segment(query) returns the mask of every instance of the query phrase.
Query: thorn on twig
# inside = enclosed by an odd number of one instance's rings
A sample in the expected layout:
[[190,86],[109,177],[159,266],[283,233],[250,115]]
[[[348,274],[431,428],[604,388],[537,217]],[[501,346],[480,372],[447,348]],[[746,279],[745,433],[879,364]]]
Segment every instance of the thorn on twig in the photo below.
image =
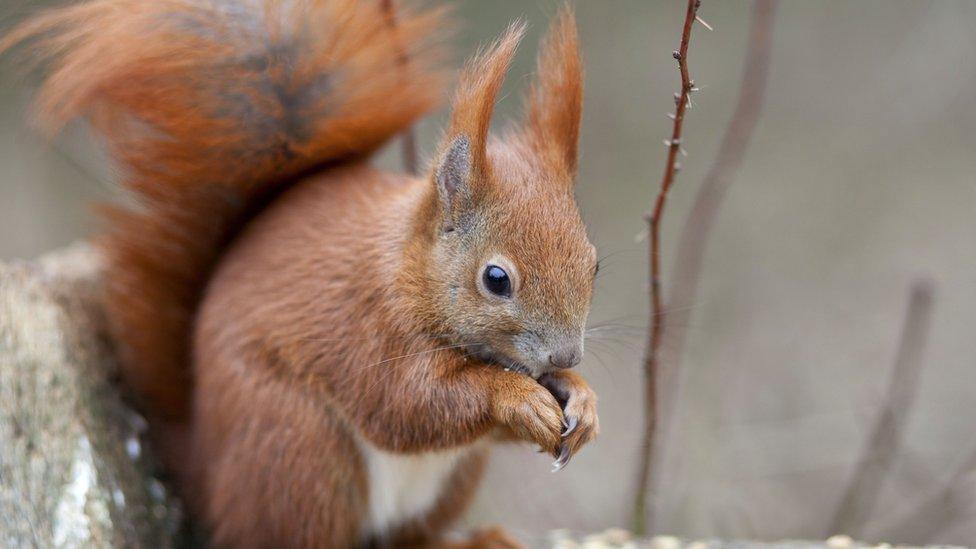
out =
[[674,113],[667,113],[666,117],[667,116],[671,121],[675,120],[676,116]]
[[696,15],[695,20],[707,29],[707,30],[712,31],[714,30],[713,27],[700,17],[700,16]]
[[635,234],[633,240],[635,244],[642,243],[646,239],[649,234],[649,229],[645,228],[639,232],[639,233]]

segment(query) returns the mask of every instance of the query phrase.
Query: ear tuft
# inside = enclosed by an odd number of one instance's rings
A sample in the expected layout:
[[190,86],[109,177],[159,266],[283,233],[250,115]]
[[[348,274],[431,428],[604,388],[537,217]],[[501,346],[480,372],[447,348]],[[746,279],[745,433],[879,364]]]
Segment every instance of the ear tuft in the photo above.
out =
[[571,176],[575,176],[578,157],[578,145],[583,98],[583,69],[578,47],[578,35],[574,14],[568,5],[561,9],[543,41],[538,58],[536,79],[529,92],[525,125],[525,135],[550,168],[562,169]]
[[468,137],[472,169],[479,171],[484,169],[488,131],[496,99],[512,59],[525,32],[525,24],[521,21],[514,21],[496,41],[468,62],[460,77],[453,105],[453,110],[448,138],[453,139],[462,135]]

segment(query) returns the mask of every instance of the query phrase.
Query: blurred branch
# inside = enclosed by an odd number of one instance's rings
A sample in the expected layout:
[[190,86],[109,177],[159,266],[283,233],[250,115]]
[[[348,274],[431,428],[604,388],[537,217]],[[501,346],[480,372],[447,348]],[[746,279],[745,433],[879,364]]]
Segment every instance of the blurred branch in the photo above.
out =
[[919,280],[913,283],[895,362],[890,378],[888,390],[876,423],[861,457],[832,520],[828,534],[859,534],[875,506],[884,480],[889,474],[903,440],[906,418],[914,402],[923,363],[921,359],[931,320],[934,290],[931,281]]
[[959,520],[971,520],[971,511],[967,507],[971,507],[974,501],[972,488],[966,488],[964,484],[967,477],[976,472],[976,451],[973,451],[968,457],[956,470],[938,491],[927,498],[919,505],[908,513],[898,517],[891,523],[892,527],[883,529],[885,534],[906,543],[930,543],[940,532],[944,532]]
[[[663,329],[662,339],[665,343],[666,356],[662,363],[660,379],[662,388],[659,413],[662,427],[658,437],[660,445],[665,446],[669,436],[676,396],[680,394],[678,373],[687,332],[699,283],[703,260],[710,234],[727,191],[738,173],[760,118],[767,85],[771,55],[774,18],[778,0],[756,0],[752,6],[750,30],[736,106],[723,135],[717,154],[696,194],[691,210],[684,223],[678,241],[675,260],[670,273],[671,287],[667,301],[668,323]],[[652,460],[661,461],[661,456],[651,456]],[[657,483],[651,478],[652,491]]]
[[681,91],[675,95],[676,106],[671,138],[665,142],[668,147],[666,164],[653,211],[648,219],[650,236],[651,324],[647,338],[644,362],[645,388],[644,407],[644,429],[633,511],[633,529],[637,535],[644,535],[646,531],[646,509],[651,476],[651,466],[654,447],[657,399],[656,384],[660,343],[665,319],[662,305],[660,275],[660,223],[668,194],[673,184],[675,175],[678,169],[677,156],[680,151],[684,117],[694,85],[689,73],[687,57],[692,27],[695,21],[700,0],[688,0],[687,9],[679,49],[674,51],[673,55],[677,61],[681,78]]
[[[416,175],[418,171],[418,156],[416,142],[415,128],[411,125],[403,134],[401,138],[401,156],[404,168],[409,175]],[[393,0],[382,0],[382,9],[386,17],[388,25],[395,31],[397,23],[395,8]],[[404,50],[400,49],[397,53],[397,63],[402,67],[406,66],[409,61],[407,54]]]

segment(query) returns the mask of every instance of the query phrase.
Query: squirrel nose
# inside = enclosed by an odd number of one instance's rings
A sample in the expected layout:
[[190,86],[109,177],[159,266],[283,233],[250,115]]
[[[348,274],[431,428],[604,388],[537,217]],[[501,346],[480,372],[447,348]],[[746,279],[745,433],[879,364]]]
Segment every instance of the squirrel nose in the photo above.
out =
[[549,356],[549,360],[550,364],[559,369],[568,369],[574,367],[580,363],[582,356],[582,350],[577,346],[572,346],[552,352]]

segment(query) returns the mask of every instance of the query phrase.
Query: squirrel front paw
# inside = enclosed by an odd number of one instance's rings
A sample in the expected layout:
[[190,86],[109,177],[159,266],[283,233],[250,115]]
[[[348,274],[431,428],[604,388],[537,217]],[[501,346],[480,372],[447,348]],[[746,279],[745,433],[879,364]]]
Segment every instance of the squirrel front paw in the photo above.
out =
[[512,372],[500,372],[499,375],[504,376],[505,382],[496,392],[493,400],[493,413],[496,421],[510,431],[516,438],[539,445],[542,451],[557,457],[560,447],[565,426],[562,409],[554,394],[528,376]]
[[538,380],[555,398],[561,406],[567,425],[565,432],[561,434],[561,443],[553,467],[554,472],[563,468],[582,446],[594,439],[599,432],[599,423],[596,406],[597,396],[583,378],[574,372],[564,370],[545,374]]

